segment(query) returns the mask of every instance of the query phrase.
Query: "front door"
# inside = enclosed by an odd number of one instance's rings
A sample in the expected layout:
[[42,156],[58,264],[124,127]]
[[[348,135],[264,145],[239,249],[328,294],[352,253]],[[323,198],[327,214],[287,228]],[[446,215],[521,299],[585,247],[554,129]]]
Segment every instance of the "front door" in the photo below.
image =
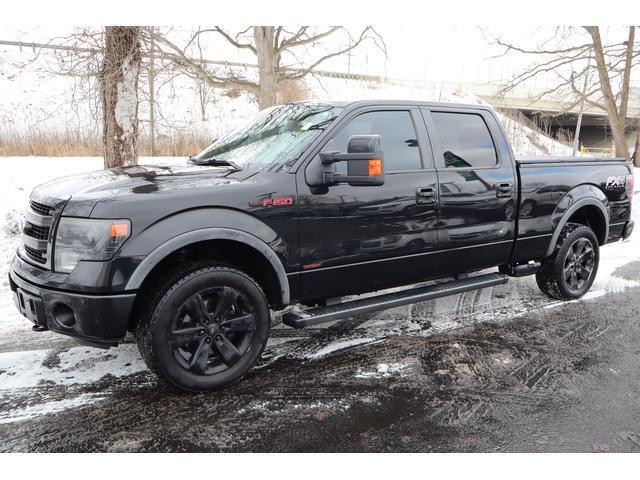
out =
[[[424,253],[436,248],[436,220],[437,178],[424,122],[419,110],[404,107],[357,111],[344,120],[337,134],[327,142],[321,150],[346,152],[349,137],[360,134],[377,134],[382,136],[385,167],[385,183],[381,186],[363,186],[337,185],[322,189],[310,188],[305,182],[303,168],[298,173],[298,203],[300,218],[301,297],[305,300],[327,298],[348,293],[361,293],[419,279],[425,275]],[[340,173],[345,173],[346,164],[337,163],[336,167]]]

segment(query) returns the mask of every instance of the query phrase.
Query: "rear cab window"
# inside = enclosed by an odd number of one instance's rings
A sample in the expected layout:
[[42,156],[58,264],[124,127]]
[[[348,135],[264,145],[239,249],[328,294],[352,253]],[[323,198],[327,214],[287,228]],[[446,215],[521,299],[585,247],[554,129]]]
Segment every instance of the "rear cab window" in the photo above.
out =
[[472,113],[442,112],[432,111],[431,115],[440,149],[436,164],[441,167],[448,168],[494,168],[498,166],[498,158],[493,140],[486,122],[481,115]]

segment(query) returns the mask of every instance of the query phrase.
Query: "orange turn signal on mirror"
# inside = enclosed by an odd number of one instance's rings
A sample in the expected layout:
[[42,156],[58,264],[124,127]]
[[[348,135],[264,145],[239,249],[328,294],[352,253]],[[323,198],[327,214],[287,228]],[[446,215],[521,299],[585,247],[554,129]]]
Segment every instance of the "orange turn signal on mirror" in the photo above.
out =
[[382,161],[378,159],[374,159],[376,160],[369,160],[368,165],[368,176],[381,176],[382,174]]
[[111,235],[110,233],[111,238],[118,238],[127,237],[129,234],[129,225],[126,223],[116,223],[111,225]]

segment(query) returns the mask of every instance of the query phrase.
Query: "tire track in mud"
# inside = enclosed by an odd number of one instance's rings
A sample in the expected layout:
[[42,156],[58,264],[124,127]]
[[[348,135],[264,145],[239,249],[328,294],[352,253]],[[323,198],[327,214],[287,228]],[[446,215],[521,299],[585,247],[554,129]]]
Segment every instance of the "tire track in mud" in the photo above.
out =
[[[496,449],[535,449],[515,428],[530,428],[540,445],[550,441],[537,432],[550,428],[553,422],[540,426],[535,419],[558,412],[561,425],[567,410],[586,401],[611,381],[628,374],[629,365],[617,365],[617,354],[634,355],[636,371],[640,302],[634,299],[639,290],[602,297],[600,302],[571,302],[552,308],[538,308],[516,319],[508,300],[513,295],[534,306],[540,298],[530,299],[530,284],[514,281],[511,290],[498,288],[458,297],[453,309],[433,301],[337,322],[329,326],[300,332],[275,326],[273,339],[260,366],[239,383],[222,392],[198,396],[177,392],[144,371],[120,378],[109,376],[90,383],[65,386],[47,383],[0,398],[0,411],[25,407],[38,402],[46,404],[92,395],[96,403],[0,426],[0,451],[367,451],[482,451]],[[640,420],[615,423],[615,439],[597,439],[598,449],[627,450],[637,447],[620,432],[640,432]],[[314,359],[309,356],[330,345],[364,337],[379,338],[383,343],[360,345]],[[66,349],[59,349],[43,361],[54,368]]]

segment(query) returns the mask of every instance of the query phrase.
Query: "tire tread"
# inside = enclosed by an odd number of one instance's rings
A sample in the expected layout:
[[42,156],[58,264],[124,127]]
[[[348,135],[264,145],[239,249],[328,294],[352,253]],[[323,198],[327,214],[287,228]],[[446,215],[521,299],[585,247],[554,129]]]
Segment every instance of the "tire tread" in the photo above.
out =
[[[552,255],[543,261],[540,269],[536,274],[536,282],[540,290],[549,297],[558,300],[569,300],[577,298],[564,291],[559,282],[556,263],[558,255],[569,236],[580,236],[578,232],[588,232],[588,235],[596,239],[595,248],[598,248],[597,239],[592,229],[585,225],[577,223],[567,223],[563,228],[561,232]],[[579,235],[575,235],[577,231]]]
[[[161,277],[147,289],[141,305],[145,312],[136,325],[134,335],[141,355],[148,368],[160,378],[170,383],[161,371],[157,362],[152,340],[152,336],[156,326],[157,319],[165,304],[174,292],[191,279],[203,273],[208,273],[212,271],[229,272],[242,276],[257,288],[268,306],[267,300],[263,290],[255,280],[244,272],[227,264],[216,262],[210,263],[204,262],[189,265],[185,267],[172,270]],[[240,380],[251,369],[247,369],[236,381]]]

